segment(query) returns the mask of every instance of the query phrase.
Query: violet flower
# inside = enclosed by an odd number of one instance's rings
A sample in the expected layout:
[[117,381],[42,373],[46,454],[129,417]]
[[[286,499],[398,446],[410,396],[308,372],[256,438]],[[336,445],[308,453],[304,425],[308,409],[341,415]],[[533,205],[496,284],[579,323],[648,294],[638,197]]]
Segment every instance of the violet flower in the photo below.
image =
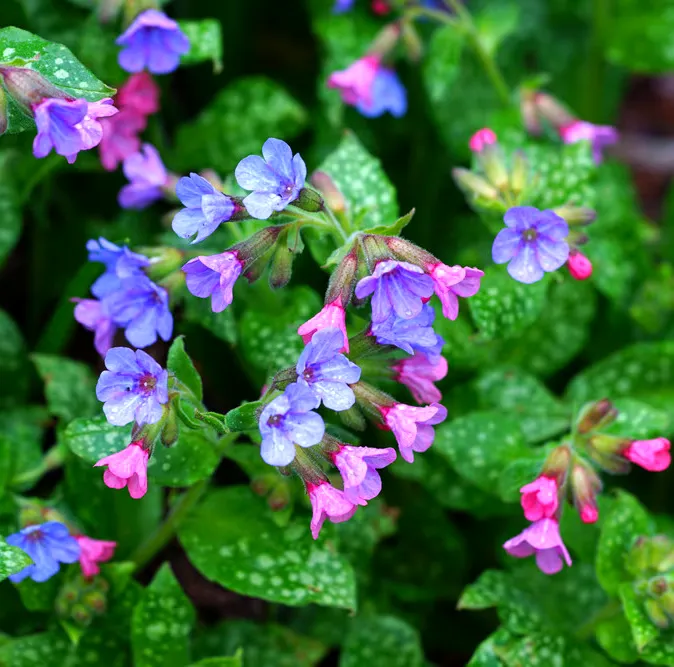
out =
[[340,330],[342,334],[342,347],[340,351],[349,353],[349,344],[345,321],[346,317],[345,311],[340,296],[333,301],[325,305],[317,314],[301,325],[298,329],[298,333],[302,338],[305,345],[311,341],[315,333],[324,329],[331,328],[336,328]]
[[147,466],[149,455],[142,440],[133,442],[121,451],[103,458],[94,464],[94,467],[107,466],[103,476],[103,480],[106,486],[112,489],[120,489],[127,487],[131,498],[138,499],[145,495],[148,487],[147,478]]
[[168,180],[168,175],[158,152],[151,144],[142,144],[142,150],[125,158],[123,164],[123,171],[130,183],[122,187],[118,196],[118,203],[122,208],[143,209],[163,197],[163,188]]
[[562,540],[557,520],[550,518],[544,518],[533,523],[518,535],[504,543],[503,548],[511,555],[518,558],[524,558],[535,554],[536,564],[543,573],[550,575],[559,572],[563,567],[564,561],[570,567],[572,563],[570,556]]
[[381,322],[373,322],[371,326],[371,333],[380,345],[393,345],[405,351],[409,354],[420,352],[432,359],[436,359],[441,353],[444,343],[444,339],[434,331],[432,326],[435,319],[435,310],[428,304],[423,304],[421,311],[417,316],[410,319],[401,319],[393,311],[387,319]]
[[307,488],[313,511],[311,522],[311,530],[313,538],[317,539],[326,517],[334,523],[344,522],[351,518],[357,509],[357,505],[351,502],[342,491],[334,488],[327,481],[320,481],[316,484],[307,483]]
[[182,269],[186,276],[186,285],[192,295],[202,298],[211,297],[211,307],[213,312],[221,312],[233,302],[233,288],[236,281],[243,271],[243,262],[239,259],[237,251],[227,251],[220,254],[208,256],[199,256],[187,262]]
[[342,445],[338,451],[330,454],[332,461],[339,471],[342,477],[344,485],[344,495],[349,502],[358,505],[366,505],[368,501],[374,498],[380,493],[382,486],[381,478],[377,470],[391,464],[396,458],[395,450],[391,448],[380,449],[346,445]]
[[385,406],[379,408],[386,427],[393,432],[398,444],[400,453],[404,460],[410,463],[414,462],[414,452],[422,453],[430,448],[433,442],[435,433],[432,427],[444,421],[447,415],[447,409],[440,404],[434,404],[422,407],[416,407],[397,403],[392,406]]
[[398,361],[391,367],[395,372],[394,380],[408,387],[414,398],[419,404],[438,403],[443,396],[434,383],[444,378],[448,370],[448,365],[446,359],[440,355],[429,357],[425,353],[416,351],[413,356]]
[[105,355],[112,345],[117,328],[109,313],[105,302],[91,299],[78,299],[77,304],[74,310],[74,316],[77,322],[81,324],[87,329],[94,332],[94,346],[96,350],[101,356]]
[[603,150],[606,146],[614,144],[618,141],[619,135],[615,127],[597,125],[581,120],[576,120],[571,123],[560,128],[559,132],[563,142],[567,144],[570,144],[585,140],[589,141],[591,144],[594,161],[598,164],[602,162],[603,156]]

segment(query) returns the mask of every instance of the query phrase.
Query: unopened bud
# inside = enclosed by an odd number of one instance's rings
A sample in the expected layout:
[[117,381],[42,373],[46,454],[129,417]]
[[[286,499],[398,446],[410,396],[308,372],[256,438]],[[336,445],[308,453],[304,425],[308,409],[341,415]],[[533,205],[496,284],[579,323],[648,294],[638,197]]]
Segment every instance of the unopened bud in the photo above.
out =
[[569,272],[574,279],[579,280],[586,280],[592,275],[593,269],[592,263],[587,257],[577,250],[571,250],[567,262]]
[[37,105],[45,99],[50,98],[65,99],[69,98],[63,91],[55,86],[41,74],[35,70],[27,68],[7,67],[0,67],[0,75],[3,79],[5,87],[10,96],[19,104],[26,109],[32,110]]
[[270,492],[274,485],[276,477],[270,474],[265,474],[254,478],[251,480],[250,487],[255,494],[261,496],[266,496]]
[[563,444],[554,448],[547,457],[542,468],[541,475],[555,479],[559,488],[564,487],[571,462],[572,456],[570,446]]
[[466,169],[460,168],[453,168],[452,175],[458,187],[468,195],[476,197],[480,197],[491,200],[496,200],[500,197],[498,190],[492,186],[489,182],[482,177]]
[[537,136],[542,133],[542,129],[535,101],[536,92],[531,90],[523,90],[521,96],[520,107],[523,123],[528,133],[532,135]]
[[513,195],[518,196],[525,190],[528,178],[528,164],[524,151],[518,150],[514,154],[512,160],[510,176],[510,189]]
[[644,600],[644,608],[649,618],[653,624],[662,629],[665,629],[669,627],[669,619],[665,611],[660,605],[659,600],[651,599]]
[[674,619],[674,591],[668,590],[663,593],[659,599],[660,606],[668,615],[670,619]]
[[367,56],[375,56],[380,59],[384,57],[394,49],[401,35],[401,29],[399,23],[393,22],[385,26],[374,39],[367,51]]
[[341,261],[331,275],[325,297],[325,303],[328,304],[337,301],[344,308],[349,304],[355,285],[358,272],[358,254],[356,246],[352,246],[349,252],[345,254]]
[[606,426],[612,423],[618,417],[618,412],[613,405],[608,399],[602,399],[596,402],[587,404],[580,411],[576,424],[576,431],[580,434],[586,434],[602,426]]
[[294,255],[287,243],[287,237],[280,238],[274,251],[270,265],[269,280],[270,286],[274,289],[278,289],[287,285],[291,278]]
[[596,220],[597,214],[595,210],[588,207],[580,207],[569,205],[553,208],[553,212],[561,217],[571,226],[585,226],[590,224]]
[[313,186],[317,188],[321,193],[326,204],[334,213],[343,213],[346,209],[346,202],[343,195],[334,182],[328,173],[320,171],[315,171],[312,175],[310,180]]
[[413,62],[418,62],[421,58],[423,54],[423,43],[417,30],[415,25],[409,21],[405,21],[402,25],[402,42],[409,60]]
[[155,246],[138,248],[140,253],[150,258],[150,264],[145,270],[148,276],[155,282],[160,282],[171,274],[178,271],[185,262],[184,252],[176,248],[167,246]]
[[92,614],[88,608],[81,604],[78,604],[72,607],[71,613],[71,617],[78,625],[82,626],[86,626],[90,624],[92,620]]
[[597,494],[601,492],[602,486],[601,480],[592,468],[588,465],[577,460],[572,469],[571,476],[571,487],[574,504],[581,518],[584,523],[594,523],[598,520]]
[[162,444],[167,447],[171,447],[178,441],[179,433],[179,424],[177,412],[176,410],[170,408],[165,411],[165,418],[160,436]]
[[391,259],[392,255],[384,237],[377,235],[368,234],[361,237],[361,246],[370,272],[374,271],[376,264],[381,261]]
[[316,191],[310,188],[305,187],[300,190],[298,198],[292,204],[303,210],[310,212],[317,212],[323,209],[324,202],[320,194]]
[[82,603],[98,615],[102,614],[106,611],[107,603],[106,596],[99,592],[95,591],[90,591],[82,599]]
[[556,128],[568,125],[575,120],[574,116],[569,112],[567,108],[563,105],[554,97],[546,93],[538,93],[534,94],[534,103],[536,107],[537,114],[549,122]]
[[279,511],[287,507],[291,498],[290,488],[287,482],[283,480],[279,480],[269,495],[267,500],[269,508],[273,511]]

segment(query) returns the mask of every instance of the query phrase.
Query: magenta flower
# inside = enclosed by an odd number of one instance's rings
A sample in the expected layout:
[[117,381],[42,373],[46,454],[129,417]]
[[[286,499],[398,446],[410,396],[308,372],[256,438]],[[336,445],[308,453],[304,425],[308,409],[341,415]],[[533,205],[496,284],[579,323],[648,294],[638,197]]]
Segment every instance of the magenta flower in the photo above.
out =
[[503,548],[511,555],[518,558],[523,558],[535,554],[537,567],[543,572],[549,575],[559,572],[563,567],[564,562],[571,567],[572,561],[560,535],[558,522],[554,519],[544,518],[532,524],[521,533],[504,543]]
[[329,77],[327,84],[329,88],[338,89],[344,103],[351,105],[362,103],[370,104],[372,100],[373,87],[376,75],[380,67],[380,58],[375,55],[367,55],[352,63],[347,69],[333,72]]
[[36,158],[46,157],[53,149],[58,154],[66,157],[69,163],[75,162],[78,153],[83,150],[88,150],[98,145],[103,137],[103,128],[98,119],[116,114],[118,110],[112,105],[112,99],[108,98],[94,103],[88,102],[84,99],[73,100],[46,98],[33,108],[35,122],[38,131],[33,143],[33,153]]
[[467,298],[475,295],[480,287],[480,280],[484,276],[484,272],[476,268],[456,266],[451,267],[442,263],[426,266],[433,281],[434,290],[441,302],[443,315],[450,320],[454,320],[458,317],[459,307],[458,297]]
[[558,489],[556,479],[541,474],[537,479],[521,488],[521,504],[524,511],[525,518],[530,521],[534,522],[544,518],[553,518],[558,508]]
[[662,437],[653,439],[633,441],[622,453],[623,456],[633,463],[649,471],[656,472],[663,471],[668,468],[671,462],[670,447],[670,441]]
[[348,501],[356,505],[366,505],[368,501],[374,498],[380,493],[382,486],[381,478],[377,470],[391,464],[396,458],[395,450],[391,448],[382,449],[342,445],[338,451],[330,454],[334,464],[338,469],[342,477],[344,485],[344,495]]
[[120,489],[127,487],[131,498],[138,499],[143,497],[147,491],[147,467],[149,456],[148,450],[144,449],[142,440],[133,442],[121,451],[103,458],[94,464],[94,467],[107,466],[103,478],[105,485],[112,489]]
[[448,370],[448,365],[446,359],[440,355],[430,358],[424,353],[416,351],[414,356],[397,361],[391,368],[396,372],[394,379],[409,388],[414,398],[419,404],[438,403],[442,397],[441,393],[433,383],[444,378]]
[[345,321],[345,311],[339,297],[332,302],[327,304],[313,317],[303,324],[298,329],[298,333],[302,338],[305,345],[311,341],[314,334],[317,332],[327,328],[338,328],[342,333],[343,345],[340,351],[349,353],[349,344]]
[[243,262],[239,259],[237,251],[227,251],[218,255],[200,256],[189,261],[181,268],[186,276],[186,285],[192,295],[202,298],[211,297],[212,312],[221,312],[233,302],[233,288],[236,281],[243,271]]
[[143,144],[141,151],[133,154],[124,159],[123,166],[124,173],[130,183],[121,188],[118,197],[118,203],[122,208],[141,209],[145,208],[155,201],[163,197],[163,188],[168,180],[168,175],[158,152],[151,144]]
[[148,116],[155,113],[160,109],[159,100],[160,92],[159,88],[151,76],[148,72],[140,72],[131,75],[127,81],[121,86],[115,97],[115,100],[119,107],[135,111],[142,116]]
[[497,135],[489,128],[482,128],[473,134],[469,142],[470,150],[475,153],[480,153],[486,146],[495,144],[497,141]]
[[567,262],[569,272],[574,279],[579,280],[584,280],[588,278],[592,275],[593,267],[590,260],[578,250],[571,250]]
[[414,452],[423,452],[430,448],[433,442],[435,433],[432,427],[444,421],[447,415],[447,409],[438,403],[423,407],[416,407],[398,403],[392,406],[383,406],[379,407],[382,417],[387,428],[393,432],[398,444],[400,453],[404,460],[410,463],[414,462]]
[[117,545],[115,541],[104,541],[93,539],[83,535],[75,537],[80,547],[80,555],[79,560],[82,573],[87,578],[92,577],[100,573],[100,568],[98,563],[108,561],[113,557],[115,549]]
[[320,481],[316,484],[307,483],[307,488],[313,511],[311,522],[311,530],[313,538],[317,539],[326,517],[334,523],[344,522],[351,518],[357,509],[357,505],[348,500],[343,491],[337,490],[326,481]]
[[433,294],[433,280],[419,267],[410,263],[394,260],[386,260],[378,262],[372,275],[361,279],[356,286],[355,293],[360,300],[372,293],[372,323],[384,322],[393,311],[401,319],[412,319],[420,314],[424,304]]
[[119,65],[128,72],[139,72],[145,68],[154,74],[164,74],[172,72],[178,67],[181,55],[185,54],[191,49],[189,40],[179,27],[177,23],[158,10],[154,9],[147,9],[136,17],[134,21],[124,33],[117,38],[116,44],[124,47],[118,56]]
[[103,129],[103,135],[98,147],[102,166],[109,171],[115,170],[120,163],[140,150],[141,142],[139,135],[146,127],[147,122],[145,117],[132,109],[123,108],[116,114],[108,118],[103,118],[100,122]]
[[614,144],[618,141],[618,132],[614,127],[597,125],[581,120],[576,120],[571,123],[560,127],[559,132],[563,142],[567,144],[575,143],[585,140],[591,142],[593,158],[597,164],[601,163],[603,158],[602,151],[604,147]]
[[77,299],[77,304],[74,311],[74,318],[87,329],[95,332],[94,341],[95,349],[101,356],[105,355],[112,345],[117,326],[109,314],[105,301],[100,301],[92,299]]

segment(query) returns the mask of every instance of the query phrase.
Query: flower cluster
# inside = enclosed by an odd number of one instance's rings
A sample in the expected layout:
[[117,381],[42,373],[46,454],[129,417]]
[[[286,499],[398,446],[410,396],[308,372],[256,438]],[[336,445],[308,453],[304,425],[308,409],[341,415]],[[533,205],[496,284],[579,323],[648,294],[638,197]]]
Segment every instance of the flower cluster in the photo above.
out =
[[559,524],[565,498],[570,495],[582,521],[586,523],[595,523],[599,517],[597,498],[602,489],[602,483],[595,469],[599,467],[607,472],[627,472],[630,462],[650,471],[662,471],[669,467],[671,460],[669,441],[661,437],[648,440],[635,440],[606,433],[606,429],[616,420],[618,413],[609,401],[605,399],[586,406],[580,413],[572,439],[553,449],[547,457],[540,476],[520,489],[524,517],[532,523],[522,533],[506,542],[503,547],[510,555],[520,558],[535,555],[538,567],[546,574],[553,574],[561,570],[565,561],[570,567],[571,559],[560,534]]

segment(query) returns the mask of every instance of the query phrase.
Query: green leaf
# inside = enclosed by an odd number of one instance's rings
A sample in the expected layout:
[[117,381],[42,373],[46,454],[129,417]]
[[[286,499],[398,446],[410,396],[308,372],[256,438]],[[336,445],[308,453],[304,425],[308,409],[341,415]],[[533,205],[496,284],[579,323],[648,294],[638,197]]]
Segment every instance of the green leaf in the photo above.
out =
[[534,634],[517,640],[497,649],[497,654],[508,666],[522,665],[528,667],[565,667],[565,660],[566,642],[563,637],[544,634]]
[[215,99],[206,107],[194,121],[182,125],[178,131],[173,159],[178,168],[184,171],[201,169],[205,164],[223,174],[232,171],[240,159],[250,154],[260,154],[264,142],[271,136],[290,140],[303,129],[307,121],[307,113],[279,84],[262,77],[247,77],[235,81],[219,92]]
[[[29,369],[25,343],[18,327],[11,317],[4,311],[0,310],[0,408],[9,407],[24,402],[27,396],[29,379]],[[0,204],[0,214],[2,211],[2,204]],[[2,186],[0,184],[0,195]]]
[[72,420],[66,428],[63,434],[63,440],[72,452],[87,462],[93,464],[102,458],[120,451],[131,443],[131,427],[117,427],[108,423],[104,416],[99,416],[91,419],[83,418]]
[[624,616],[620,615],[611,619],[604,621],[597,625],[596,632],[596,639],[601,648],[608,653],[610,657],[619,662],[630,664],[636,662],[639,658],[639,654],[633,641],[630,626]]
[[186,667],[189,663],[189,637],[195,622],[196,615],[191,603],[172,572],[169,563],[164,563],[143,593],[140,601],[133,611],[131,639],[135,667]]
[[503,468],[498,481],[498,492],[504,502],[512,503],[516,503],[520,501],[520,488],[535,479],[539,476],[543,467],[547,453],[547,448],[539,448],[534,451],[530,452],[529,456],[510,462]]
[[[84,98],[92,102],[112,96],[115,91],[104,84],[77,60],[69,49],[62,45],[48,41],[27,31],[12,27],[0,28],[0,65],[9,65],[33,69],[42,75],[51,83],[73,98]],[[8,109],[9,118],[8,133],[14,133],[35,127],[32,118],[11,99]]]
[[57,574],[46,581],[38,583],[29,578],[24,579],[23,581],[15,585],[24,606],[30,611],[51,612],[54,608],[55,602],[58,592],[64,581],[64,575],[62,571]]
[[207,578],[238,593],[292,606],[301,606],[313,602],[320,605],[353,609],[356,605],[354,575],[350,566],[323,541],[313,542],[306,521],[281,528],[276,525],[264,500],[256,496],[247,487],[233,486],[214,491],[189,515],[179,528],[179,538],[191,562]]
[[460,475],[485,492],[496,493],[499,478],[505,466],[521,457],[526,457],[530,452],[524,441],[517,418],[496,412],[475,412],[436,428],[434,450],[446,458]]
[[423,667],[424,658],[419,635],[416,629],[401,619],[391,616],[356,617],[345,639],[338,667],[361,667],[366,664],[370,667]]
[[611,402],[618,411],[618,416],[612,424],[601,429],[602,433],[629,437],[633,439],[650,439],[671,433],[671,419],[667,413],[642,402],[626,398],[621,398]]
[[204,659],[192,664],[191,667],[243,667],[243,652],[238,650],[236,656],[226,657],[213,657]]
[[65,665],[70,653],[70,645],[64,633],[57,631],[19,637],[0,647],[0,663],[9,667],[61,667]]
[[11,166],[8,165],[10,154],[4,151],[0,153],[0,265],[1,267],[14,248],[20,237],[23,223],[17,192],[17,183],[13,180]]
[[10,411],[0,412],[0,431],[11,445],[11,452],[9,458],[5,463],[11,470],[10,477],[12,486],[16,485],[20,476],[40,466],[42,455],[42,444],[44,428],[49,419],[49,415],[43,406],[25,406]]
[[499,628],[478,646],[471,659],[465,667],[502,667],[503,664],[498,656],[497,652],[500,646],[508,643],[512,640],[512,636],[505,628]]
[[258,413],[262,407],[262,401],[246,402],[227,413],[225,419],[225,423],[230,430],[235,432],[256,429],[258,424]]
[[520,17],[520,5],[514,0],[508,0],[495,4],[489,4],[474,16],[478,39],[487,53],[492,57],[496,54],[502,42],[517,29]]
[[650,620],[643,607],[642,602],[636,594],[632,583],[624,583],[619,586],[618,592],[622,605],[625,616],[630,626],[633,639],[639,653],[651,642],[660,635],[660,631]]
[[[389,236],[399,236],[402,231],[411,221],[415,213],[415,209],[413,209],[401,217],[392,224],[376,226],[368,229],[368,233]],[[350,243],[346,245],[350,248]]]
[[8,545],[2,537],[0,537],[0,581],[6,579],[9,575],[17,573],[33,563],[32,559],[22,550],[16,547]]
[[638,536],[651,534],[652,522],[647,512],[635,498],[629,494],[621,491],[605,518],[602,527],[597,550],[596,563],[597,578],[604,589],[609,593],[614,594],[618,593],[621,584],[632,580],[632,576],[628,572],[625,565],[625,559],[631,546]]
[[585,369],[572,380],[567,389],[567,400],[578,404],[608,396],[613,399],[623,396],[639,399],[654,405],[668,408],[671,415],[671,401],[674,396],[674,340],[649,343],[637,343],[621,350]]
[[181,65],[189,65],[211,60],[213,64],[213,69],[216,74],[222,71],[223,41],[221,26],[219,21],[215,19],[202,19],[190,21],[184,20],[178,22],[181,29],[186,35],[190,42],[190,50],[181,57]]
[[481,288],[468,302],[472,317],[483,339],[499,338],[504,339],[512,338],[531,325],[537,320],[546,304],[548,281],[544,280],[530,285],[525,285],[513,279],[501,268],[489,267],[482,279]]
[[481,610],[498,606],[504,598],[507,593],[507,576],[504,572],[496,570],[486,570],[480,576],[477,581],[465,588],[457,604],[457,609]]
[[227,309],[219,313],[214,313],[211,308],[211,303],[209,299],[192,298],[187,299],[185,310],[185,318],[189,321],[199,325],[209,331],[217,338],[227,343],[234,344],[237,339],[237,331],[235,319],[232,309]]
[[180,381],[191,391],[195,398],[200,402],[203,398],[203,390],[201,378],[192,361],[185,350],[184,340],[184,336],[179,336],[174,341],[169,349],[167,361],[167,369],[173,372]]
[[95,389],[96,381],[89,367],[83,363],[52,355],[35,354],[31,357],[44,384],[48,407],[51,413],[60,417],[63,422],[67,422],[78,417],[92,416],[100,413],[100,404],[97,399]]

